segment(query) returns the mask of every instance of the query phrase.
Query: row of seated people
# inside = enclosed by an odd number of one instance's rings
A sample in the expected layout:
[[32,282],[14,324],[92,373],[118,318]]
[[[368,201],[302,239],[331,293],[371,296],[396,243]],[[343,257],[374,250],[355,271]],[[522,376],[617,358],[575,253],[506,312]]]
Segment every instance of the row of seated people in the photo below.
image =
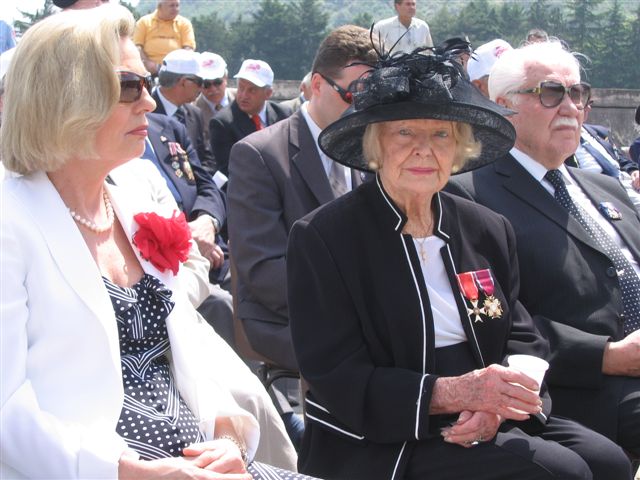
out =
[[[254,348],[275,364],[294,370],[299,368],[294,351],[289,328],[285,255],[288,235],[295,221],[324,204],[361,184],[368,177],[354,170],[341,168],[318,148],[317,139],[320,131],[336,120],[351,101],[345,97],[349,85],[368,68],[362,64],[344,68],[355,60],[371,64],[369,43],[363,38],[360,47],[353,40],[353,31],[346,29],[333,32],[319,49],[313,71],[322,72],[312,77],[309,101],[296,113],[262,133],[254,135],[247,131],[242,134],[243,141],[231,140],[229,171],[231,178],[228,186],[229,218],[228,225],[237,273],[237,314],[242,320]],[[582,422],[594,406],[585,402],[585,408],[575,408],[573,395],[582,395],[574,387],[575,373],[569,368],[571,379],[561,379],[555,389],[563,400],[563,414],[568,415],[570,411],[583,411],[578,416]],[[637,181],[637,167],[598,135],[614,164],[620,162]],[[257,62],[254,67],[237,74],[255,81],[249,88],[265,88],[254,72],[267,70],[262,62]],[[590,423],[613,438],[618,438],[612,419],[604,417]],[[219,86],[226,85],[226,69],[222,59],[214,59],[223,80]],[[219,111],[234,116],[233,110],[242,111],[235,100]],[[572,352],[576,347],[558,338],[557,345]],[[603,369],[595,376],[587,391],[601,382]],[[627,416],[637,412],[627,404],[618,408]],[[621,438],[629,438],[632,445],[638,435],[621,432]],[[268,113],[270,104],[263,98],[260,110]],[[340,59],[335,57],[336,44],[345,51]],[[608,345],[600,343],[605,337],[599,336],[593,340],[603,349]],[[326,60],[323,47],[333,52],[334,57]],[[582,132],[598,131],[584,124]],[[621,347],[632,348],[633,341],[625,341]],[[632,433],[638,427],[625,421]],[[551,370],[561,372],[568,368],[561,366]],[[610,406],[608,410],[611,415],[619,410]],[[574,155],[567,155],[567,165],[574,159]],[[557,318],[558,314],[548,313],[544,317]],[[604,401],[598,395],[591,402]],[[610,392],[612,388],[606,387],[601,392]],[[572,302],[566,302],[569,308],[574,308]],[[568,357],[566,353],[559,354],[560,358]],[[335,70],[341,70],[341,75],[335,75]],[[588,113],[589,105],[582,112]],[[624,365],[634,364],[625,360]],[[492,63],[498,60],[495,54]]]
[[[148,120],[149,141],[144,140],[144,160],[130,162],[109,172],[109,181],[128,191],[137,190],[155,201],[166,202],[170,210],[178,206],[186,213],[195,243],[209,260],[210,271],[202,276],[202,265],[191,270],[186,267],[180,277],[190,294],[191,305],[198,306],[203,302],[222,303],[215,297],[221,295],[228,311],[229,297],[211,283],[229,287],[228,258],[223,230],[227,228],[237,272],[236,314],[240,316],[254,348],[275,363],[293,370],[301,369],[317,399],[323,398],[323,369],[309,352],[330,356],[331,350],[317,350],[308,343],[323,339],[327,332],[316,337],[305,330],[312,318],[324,311],[320,306],[325,300],[322,284],[310,291],[306,290],[313,278],[312,272],[300,275],[301,270],[291,267],[296,281],[288,283],[285,259],[287,242],[294,223],[308,213],[370,180],[368,189],[381,182],[382,171],[375,175],[376,167],[349,163],[354,169],[347,168],[331,159],[350,154],[354,150],[332,151],[330,156],[318,146],[320,132],[336,121],[354,99],[348,87],[377,61],[366,30],[355,27],[341,27],[330,34],[321,45],[315,59],[310,82],[311,99],[294,114],[266,130],[261,118],[251,120],[257,132],[229,145],[228,198],[214,183],[209,172],[203,168],[180,116],[165,110],[165,116],[144,112]],[[623,229],[615,243],[619,243],[630,267],[620,268],[614,262],[618,274],[595,279],[592,291],[584,298],[584,280],[577,283],[575,295],[568,286],[575,276],[583,277],[583,265],[598,261],[583,253],[579,245],[568,250],[579,259],[564,270],[559,268],[560,263],[548,262],[561,283],[545,290],[548,284],[539,282],[540,255],[551,257],[553,253],[533,248],[541,243],[531,230],[519,231],[518,210],[501,211],[515,226],[520,260],[521,300],[551,344],[548,383],[554,401],[554,411],[576,419],[620,444],[632,455],[638,456],[638,409],[637,358],[632,355],[638,342],[633,309],[629,308],[624,285],[620,296],[617,292],[628,277],[623,275],[638,275],[638,214],[627,198],[619,194],[619,183],[586,175],[584,180],[578,175],[579,184],[593,186],[584,194],[598,194],[599,215],[612,222],[614,230]],[[494,206],[492,196],[486,197],[471,176],[488,175],[487,171],[503,164],[537,162],[549,168],[549,162],[567,158],[577,148],[569,149],[571,142],[583,121],[585,109],[575,107],[589,102],[588,88],[581,85],[573,72],[561,71],[556,57],[547,56],[546,45],[539,50],[523,50],[522,70],[541,63],[540,81],[571,81],[570,88],[542,90],[542,82],[537,92],[524,92],[524,75],[507,91],[496,88],[492,98],[520,113],[508,117],[515,129],[515,146],[510,155],[495,164],[460,177],[448,188],[498,210],[497,204],[513,207],[518,204],[501,198]],[[317,436],[318,426],[325,421],[312,415],[307,417],[314,427],[303,447],[302,467],[306,472],[332,478],[376,478],[389,469],[387,452],[379,457],[379,471],[372,455],[377,448],[365,449],[369,467],[357,469],[358,463],[329,465],[325,441],[341,443],[342,438]],[[586,460],[594,478],[605,478],[603,471],[617,472],[618,478],[624,478],[625,466],[620,457],[603,438],[594,437],[590,440],[601,449],[600,458],[592,452],[576,450]],[[268,412],[274,437],[258,444],[284,453],[284,460],[274,460],[279,453],[268,454],[266,459],[286,467],[293,455],[286,452],[290,445],[282,435],[281,424],[273,419],[272,411],[262,403],[259,408],[248,409],[257,417]],[[269,87],[269,68],[254,60],[238,73],[264,85],[250,82],[249,89]],[[541,138],[540,128],[532,133],[529,124],[544,125],[545,115],[565,118],[562,130],[572,130],[573,137],[566,132],[562,142],[554,140],[553,122],[548,124],[549,138]],[[189,61],[183,55],[174,64],[170,57],[164,64],[176,83],[184,82],[180,89],[188,89],[187,82],[196,86],[197,93],[204,78],[190,73],[170,72],[169,67]],[[473,433],[477,441],[469,442],[463,434],[446,429],[445,440],[468,447],[492,441],[493,435]],[[332,420],[355,431],[356,435],[377,429],[370,424],[365,425],[348,415],[336,413]],[[428,470],[415,470],[410,476],[411,468],[425,468],[402,461],[402,468],[407,468],[407,478],[421,478]],[[61,176],[50,176],[66,204],[73,197],[66,197]],[[163,95],[162,69],[159,89],[155,92],[156,110],[170,95]],[[504,186],[509,195],[526,196],[531,204],[534,194]],[[426,232],[406,232],[415,238],[432,236],[434,226],[433,222]],[[513,101],[513,95],[531,95],[532,104]],[[548,417],[548,404],[530,411]],[[341,412],[327,392],[330,412]],[[603,304],[602,294],[596,295],[603,284],[610,293]],[[550,295],[561,291],[566,300],[559,302]],[[217,322],[224,318],[221,313],[206,315]],[[300,326],[293,336],[289,327],[290,322]],[[566,259],[568,249],[557,249],[556,253]],[[233,325],[227,331],[227,338],[233,343]],[[527,121],[519,124],[520,114],[527,111]],[[505,377],[501,379],[527,383],[521,378]],[[537,234],[549,236],[548,229],[540,228]],[[134,71],[136,59],[130,64],[120,63]],[[536,347],[536,353],[546,355],[544,347]],[[355,453],[345,447],[339,455]],[[297,307],[289,313],[290,298]],[[216,363],[233,362],[221,356]],[[268,438],[269,426],[260,424]],[[244,385],[246,378],[239,376],[235,380]],[[133,80],[121,77],[121,86]],[[358,398],[344,401],[345,406],[352,404]],[[374,415],[366,421],[375,423],[378,416]],[[576,304],[571,299],[572,294],[581,301]],[[451,475],[460,475],[460,470],[451,470]],[[66,174],[76,171],[70,167],[65,169]],[[224,333],[222,324],[214,327]],[[450,468],[449,455],[443,455]],[[92,240],[84,238],[91,249]],[[233,363],[233,372],[241,368]],[[558,100],[553,106],[549,98]],[[310,296],[312,301],[301,301]],[[529,268],[527,262],[538,268]],[[608,319],[616,320],[611,326]],[[599,411],[597,418],[591,413]],[[313,448],[316,437],[319,443]],[[608,463],[603,457],[609,455]]]

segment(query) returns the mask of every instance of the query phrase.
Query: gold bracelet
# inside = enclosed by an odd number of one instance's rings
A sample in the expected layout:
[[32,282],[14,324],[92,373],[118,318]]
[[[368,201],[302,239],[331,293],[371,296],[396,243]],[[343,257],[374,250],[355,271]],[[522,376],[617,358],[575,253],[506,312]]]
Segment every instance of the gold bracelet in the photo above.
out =
[[230,441],[235,444],[238,448],[241,454],[241,457],[246,466],[248,462],[248,460],[247,451],[245,446],[237,439],[231,435],[223,435],[221,436],[216,438],[216,440],[218,440],[225,439]]

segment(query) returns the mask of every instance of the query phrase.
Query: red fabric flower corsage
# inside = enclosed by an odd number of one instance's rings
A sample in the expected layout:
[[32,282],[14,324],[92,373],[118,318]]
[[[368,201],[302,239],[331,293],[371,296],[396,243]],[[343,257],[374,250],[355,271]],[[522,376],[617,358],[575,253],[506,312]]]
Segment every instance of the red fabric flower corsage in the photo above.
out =
[[156,268],[162,272],[169,269],[177,276],[180,263],[186,261],[191,247],[191,232],[183,213],[174,212],[171,218],[167,218],[152,212],[135,214],[134,219],[140,227],[133,237],[133,242],[140,251],[143,258],[151,262]]

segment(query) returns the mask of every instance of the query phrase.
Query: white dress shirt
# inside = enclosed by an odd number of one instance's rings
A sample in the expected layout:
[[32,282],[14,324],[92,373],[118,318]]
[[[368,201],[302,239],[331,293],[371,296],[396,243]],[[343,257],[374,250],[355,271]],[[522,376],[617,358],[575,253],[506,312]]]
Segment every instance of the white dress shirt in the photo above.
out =
[[[318,138],[322,130],[314,121],[308,113],[308,102],[304,102],[300,107],[300,110],[308,126],[314,140],[315,144],[326,174],[328,179],[333,160],[324,153],[320,148],[318,142]],[[344,169],[347,188],[349,191],[353,188],[352,186],[351,169],[346,167]]]
[[407,29],[400,21],[397,16],[394,16],[380,21],[374,25],[373,38],[377,47],[379,38],[384,45],[387,52],[398,42],[393,49],[393,53],[400,51],[408,53],[420,47],[432,47],[433,43],[427,23],[422,20],[413,17],[410,25]]

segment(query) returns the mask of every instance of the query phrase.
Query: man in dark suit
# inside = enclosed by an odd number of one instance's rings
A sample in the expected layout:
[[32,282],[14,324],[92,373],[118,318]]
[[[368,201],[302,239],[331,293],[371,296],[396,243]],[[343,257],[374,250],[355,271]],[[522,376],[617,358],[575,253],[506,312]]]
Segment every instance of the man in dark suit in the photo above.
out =
[[210,132],[211,150],[214,155],[217,171],[229,177],[229,155],[232,147],[237,141],[254,132],[262,129],[288,117],[292,113],[290,109],[268,100],[272,94],[272,87],[274,76],[273,72],[268,64],[260,60],[249,59],[244,61],[238,73],[233,77],[239,80],[235,99],[229,107],[225,108],[211,120],[209,126]]
[[504,54],[494,66],[488,83],[492,100],[518,112],[509,118],[517,132],[515,149],[493,164],[453,178],[448,189],[491,208],[510,220],[516,232],[521,282],[520,299],[551,343],[550,369],[546,377],[553,401],[553,413],[575,419],[614,440],[634,456],[640,456],[640,280],[640,218],[619,182],[607,176],[565,166],[564,161],[578,146],[585,107],[589,100],[589,91],[580,85],[579,63],[556,43],[536,43]]
[[[316,208],[336,198],[339,194],[330,182],[329,176],[335,163],[318,150],[317,139],[320,131],[338,118],[348,105],[332,85],[345,89],[367,69],[366,65],[348,66],[353,62],[373,61],[373,52],[367,31],[359,27],[347,26],[333,31],[321,44],[315,58],[311,83],[312,99],[290,117],[268,129],[252,134],[236,144],[231,151],[230,166],[231,175],[228,189],[229,211],[229,233],[233,260],[237,268],[237,284],[238,314],[244,323],[249,339],[254,349],[279,365],[296,370],[297,366],[290,337],[286,289],[286,274],[285,255],[289,232],[294,222]],[[346,170],[340,166],[345,191],[359,185],[362,180],[359,172]]]
[[174,117],[185,126],[190,139],[197,153],[203,167],[212,174],[214,170],[214,160],[208,145],[205,141],[203,135],[203,122],[201,112],[199,108],[191,104],[199,94],[203,81],[201,74],[201,70],[199,54],[190,50],[180,49],[169,53],[165,58],[159,72],[158,78],[160,86],[151,93],[156,103],[156,108],[153,112]]
[[206,144],[210,146],[209,125],[211,118],[215,117],[220,111],[231,104],[235,99],[236,93],[236,89],[227,86],[228,74],[227,65],[224,59],[220,55],[210,52],[202,52],[200,55],[201,67],[201,73],[203,80],[202,91],[193,104],[201,110],[203,122],[203,134]]
[[[285,256],[289,231],[297,219],[363,182],[359,172],[347,170],[319,152],[317,141],[321,129],[337,119],[348,105],[334,85],[343,90],[369,68],[363,65],[347,66],[353,62],[365,62],[375,60],[367,31],[358,27],[348,26],[333,31],[323,42],[316,55],[311,83],[312,98],[290,117],[267,129],[252,134],[236,143],[232,149],[229,162],[230,180],[228,188],[229,208],[229,238],[237,273],[237,311],[253,349],[277,365],[298,371],[289,328]],[[277,401],[295,445],[301,438],[303,426],[285,417],[291,410],[282,394],[276,390]],[[334,188],[328,179],[331,172],[340,184]]]
[[150,113],[146,115],[148,120],[148,138],[145,151],[142,157],[152,162],[160,172],[173,196],[188,220],[192,235],[202,255],[210,261],[210,296],[197,308],[202,315],[231,346],[235,345],[233,325],[232,299],[229,292],[220,287],[224,286],[229,288],[228,281],[229,264],[227,246],[219,233],[227,218],[225,198],[206,171],[201,165],[184,126],[174,119],[165,115]]

